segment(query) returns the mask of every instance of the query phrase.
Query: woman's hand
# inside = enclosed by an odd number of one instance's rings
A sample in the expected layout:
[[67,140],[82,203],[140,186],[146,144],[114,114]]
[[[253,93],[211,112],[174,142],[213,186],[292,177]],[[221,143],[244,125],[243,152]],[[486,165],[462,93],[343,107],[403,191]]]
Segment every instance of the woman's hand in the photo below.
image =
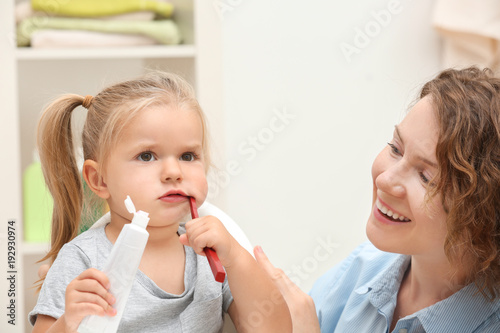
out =
[[258,245],[254,250],[255,257],[258,263],[269,276],[281,293],[287,304],[291,315],[293,328],[293,333],[309,333],[320,332],[320,328],[314,303],[311,297],[305,293],[287,277],[283,270],[274,267],[260,247]]
[[50,269],[50,265],[48,264],[44,264],[40,266],[38,270],[38,275],[40,279],[45,279],[45,278],[47,274],[49,269]]
[[65,304],[65,311],[64,315],[66,331],[75,333],[83,318],[89,315],[93,315],[104,316],[104,315],[113,316],[116,314],[116,310],[111,306],[115,303],[115,299],[108,291],[110,284],[106,275],[102,272],[93,268],[86,270],[68,284],[66,289]]

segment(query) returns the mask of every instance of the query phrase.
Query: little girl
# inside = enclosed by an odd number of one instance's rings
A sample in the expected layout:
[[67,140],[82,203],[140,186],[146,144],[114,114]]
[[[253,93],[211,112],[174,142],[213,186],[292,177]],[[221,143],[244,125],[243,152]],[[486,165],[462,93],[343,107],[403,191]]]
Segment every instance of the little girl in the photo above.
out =
[[[54,199],[52,246],[47,256],[53,263],[43,283],[37,304],[28,317],[36,332],[75,332],[83,318],[89,315],[112,316],[117,312],[112,306],[116,300],[109,290],[109,280],[101,270],[122,228],[132,217],[123,204],[128,194],[138,209],[149,213],[150,219],[147,229],[150,234],[118,331],[125,332],[222,332],[224,312],[228,312],[238,332],[291,332],[291,322],[287,307],[278,290],[247,251],[229,234],[218,219],[208,216],[187,222],[184,226],[179,223],[189,212],[189,197],[195,197],[198,207],[205,199],[208,191],[206,173],[210,163],[205,118],[190,85],[176,75],[154,72],[142,78],[113,85],[95,96],[64,95],[46,107],[39,124],[38,147],[46,181]],[[73,134],[71,128],[71,113],[80,105],[88,109],[82,136],[84,163],[82,173],[86,184],[98,198],[106,200],[110,213],[103,216],[105,226],[90,229],[78,236],[84,199],[81,178],[74,155]],[[216,282],[203,252],[204,247],[214,248],[227,272],[225,283]]]

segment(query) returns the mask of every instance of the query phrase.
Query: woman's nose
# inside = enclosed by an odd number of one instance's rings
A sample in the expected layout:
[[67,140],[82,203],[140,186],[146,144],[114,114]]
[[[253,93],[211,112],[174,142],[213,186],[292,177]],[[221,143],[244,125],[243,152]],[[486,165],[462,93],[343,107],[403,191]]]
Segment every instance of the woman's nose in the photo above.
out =
[[178,159],[173,158],[169,158],[164,161],[162,165],[162,175],[161,177],[163,182],[174,181],[179,181],[183,179],[181,166]]
[[401,166],[396,164],[381,172],[375,179],[375,183],[378,189],[391,195],[397,197],[401,197],[405,196],[406,192],[403,180],[404,180],[405,176]]

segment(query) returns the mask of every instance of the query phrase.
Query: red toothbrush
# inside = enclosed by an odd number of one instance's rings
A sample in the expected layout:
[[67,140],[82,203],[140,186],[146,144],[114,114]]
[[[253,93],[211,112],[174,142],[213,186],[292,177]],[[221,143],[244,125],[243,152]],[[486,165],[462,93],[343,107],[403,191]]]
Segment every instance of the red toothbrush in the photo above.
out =
[[[209,247],[204,248],[204,252],[207,258],[213,274],[216,281],[221,283],[224,282],[226,273],[220,261],[216,252]],[[194,219],[199,217],[197,210],[195,198],[189,196],[189,200],[192,218]]]

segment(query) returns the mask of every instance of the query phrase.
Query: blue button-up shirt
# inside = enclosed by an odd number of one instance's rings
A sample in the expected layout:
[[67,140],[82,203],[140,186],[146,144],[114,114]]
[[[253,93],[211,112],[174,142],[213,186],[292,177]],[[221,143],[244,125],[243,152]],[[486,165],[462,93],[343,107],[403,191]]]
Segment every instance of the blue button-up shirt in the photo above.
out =
[[[404,274],[410,263],[410,257],[405,255],[382,252],[368,242],[363,244],[353,251],[349,257],[329,271],[316,282],[310,293],[314,300],[322,332],[327,333],[339,332],[346,333],[356,332],[363,333],[388,333],[397,300],[397,294]],[[500,333],[500,298],[490,302],[480,294],[474,284],[470,284],[447,298],[417,312],[400,319],[392,332],[397,333],[444,333],[448,332],[459,333],[471,333],[475,332],[494,333]]]

